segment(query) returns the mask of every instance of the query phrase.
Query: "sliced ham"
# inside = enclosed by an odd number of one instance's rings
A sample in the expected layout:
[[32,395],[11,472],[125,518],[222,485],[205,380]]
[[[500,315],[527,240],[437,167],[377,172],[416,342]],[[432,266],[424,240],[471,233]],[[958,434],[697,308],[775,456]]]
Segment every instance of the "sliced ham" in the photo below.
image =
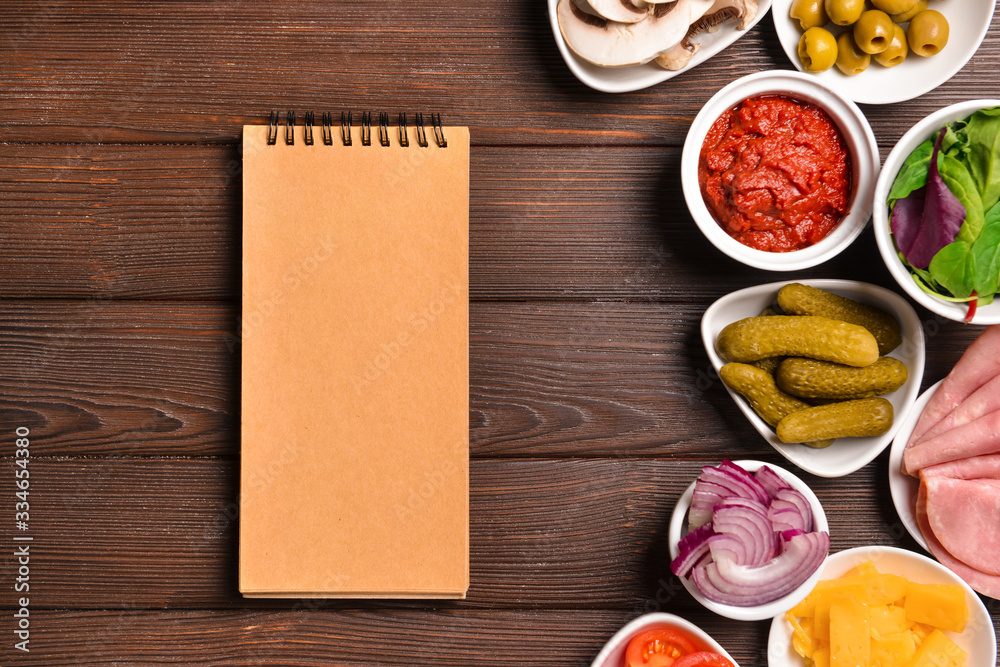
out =
[[953,556],[967,565],[988,574],[1000,575],[1000,486],[1000,480],[962,480],[943,477],[923,478],[925,510],[929,527],[943,547]]
[[919,473],[921,478],[936,476],[957,479],[977,479],[992,478],[1000,481],[1000,454],[991,454],[960,459],[923,468]]
[[918,444],[923,440],[938,435],[958,426],[962,425],[996,410],[1000,409],[1000,375],[992,379],[977,389],[935,425],[931,428],[913,444]]
[[935,437],[922,440],[917,444],[904,450],[903,455],[903,471],[915,477],[922,468],[970,457],[1000,453],[1000,411],[995,411]]
[[[1000,599],[1000,576],[988,573],[971,566],[958,559],[948,551],[931,528],[927,509],[925,484],[921,483],[915,513],[919,528],[931,552],[937,560],[954,572],[969,584],[974,590],[993,598]],[[970,537],[975,540],[975,535]]]
[[911,434],[907,447],[916,444],[926,432],[932,428],[979,388],[1000,374],[1000,325],[994,325],[989,327],[970,345],[949,374],[934,393],[921,414]]

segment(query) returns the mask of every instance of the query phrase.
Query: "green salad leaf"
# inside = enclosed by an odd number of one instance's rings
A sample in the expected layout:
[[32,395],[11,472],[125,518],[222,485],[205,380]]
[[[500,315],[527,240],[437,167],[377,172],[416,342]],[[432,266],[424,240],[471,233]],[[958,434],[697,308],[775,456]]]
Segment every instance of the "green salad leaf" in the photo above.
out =
[[[963,119],[946,126],[938,157],[938,171],[947,188],[965,208],[966,215],[955,241],[945,246],[935,254],[926,270],[918,269],[909,264],[900,252],[900,257],[921,289],[949,301],[972,301],[984,306],[992,302],[1000,287],[1000,106],[978,111]],[[905,160],[892,185],[886,202],[891,211],[896,202],[927,186],[929,166],[937,131],[932,138],[920,144]]]
[[[1000,203],[993,206],[986,214],[983,228],[979,236],[972,245],[971,252],[974,258],[975,272],[974,285],[976,293],[980,295],[994,295],[1000,288]],[[985,305],[981,300],[979,305]]]
[[956,297],[964,299],[970,296],[974,288],[975,272],[975,257],[971,251],[971,245],[965,241],[956,241],[941,249],[931,260],[928,270],[934,280]]
[[930,158],[933,150],[934,141],[929,139],[917,147],[905,160],[890,190],[888,201],[890,208],[896,200],[905,198],[915,190],[925,186],[927,181]]
[[989,210],[1000,200],[1000,107],[976,112],[970,116],[965,125],[964,132],[968,140],[968,169],[974,177],[980,191],[984,209]]
[[963,163],[958,159],[949,155],[941,155],[938,160],[938,166],[940,174],[948,188],[958,199],[966,209],[966,219],[959,231],[957,239],[970,244],[977,239],[982,229],[984,220],[983,203],[975,179]]

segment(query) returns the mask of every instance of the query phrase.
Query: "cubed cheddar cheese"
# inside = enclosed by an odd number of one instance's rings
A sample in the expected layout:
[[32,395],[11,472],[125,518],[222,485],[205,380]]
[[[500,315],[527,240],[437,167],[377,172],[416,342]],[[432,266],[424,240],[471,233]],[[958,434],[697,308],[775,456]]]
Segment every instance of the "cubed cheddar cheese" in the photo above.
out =
[[807,597],[786,614],[792,629],[792,646],[809,667],[965,667],[967,655],[941,629],[961,632],[967,622],[969,613],[963,588],[957,586],[914,584],[899,576],[880,573],[870,561],[854,568],[839,579],[821,581]]
[[839,594],[832,597],[830,608],[830,667],[851,667],[868,666],[870,657],[870,630],[869,609],[867,604],[853,595]]
[[909,667],[962,667],[966,664],[967,654],[963,649],[956,644],[939,629],[935,629],[919,647],[915,658]]
[[927,584],[911,583],[909,592],[904,603],[906,617],[913,621],[956,632],[962,632],[968,620],[969,611],[964,590],[960,586],[945,584]]
[[896,605],[879,605],[870,607],[870,617],[872,638],[877,639],[884,636],[901,633],[909,629],[914,624],[907,620],[904,608]]
[[918,643],[913,633],[906,631],[884,635],[877,639],[873,638],[871,646],[871,667],[903,667],[909,664],[916,654]]
[[867,572],[862,574],[848,576],[837,579],[820,581],[811,593],[801,602],[792,609],[793,614],[799,617],[809,617],[814,615],[816,606],[829,606],[833,596],[843,594],[849,594],[870,605],[888,605],[906,597],[909,584],[906,578],[897,575]]

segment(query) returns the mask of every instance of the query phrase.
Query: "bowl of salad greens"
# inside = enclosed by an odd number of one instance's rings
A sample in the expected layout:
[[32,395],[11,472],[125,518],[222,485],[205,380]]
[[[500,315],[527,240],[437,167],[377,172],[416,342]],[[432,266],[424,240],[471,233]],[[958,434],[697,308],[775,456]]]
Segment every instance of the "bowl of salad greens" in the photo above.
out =
[[1000,323],[1000,181],[1000,99],[980,99],[955,104],[931,114],[906,133],[889,154],[876,184],[873,223],[878,248],[891,274],[909,296],[929,310],[948,319],[983,325]]

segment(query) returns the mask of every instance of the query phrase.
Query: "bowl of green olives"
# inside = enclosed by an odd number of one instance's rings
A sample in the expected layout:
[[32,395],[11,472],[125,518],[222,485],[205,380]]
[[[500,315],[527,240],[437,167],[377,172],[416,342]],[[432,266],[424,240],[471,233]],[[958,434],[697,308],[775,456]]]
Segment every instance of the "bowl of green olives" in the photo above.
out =
[[855,102],[873,104],[888,104],[915,98],[935,88],[960,70],[976,52],[990,25],[996,0],[774,0],[772,14],[779,40],[790,61],[801,71],[809,73],[840,91]]

